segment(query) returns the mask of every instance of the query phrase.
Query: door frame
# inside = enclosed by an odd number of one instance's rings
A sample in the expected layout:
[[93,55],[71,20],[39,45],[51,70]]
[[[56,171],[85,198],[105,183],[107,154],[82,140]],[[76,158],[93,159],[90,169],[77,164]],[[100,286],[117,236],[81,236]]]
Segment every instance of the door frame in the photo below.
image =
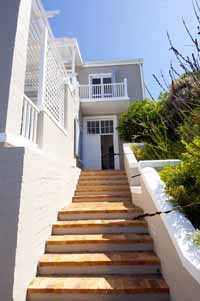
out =
[[[83,117],[83,139],[86,139],[87,135],[87,121],[98,120],[96,121],[107,120],[113,120],[113,125],[114,129],[113,133],[113,137],[114,153],[119,154],[119,138],[117,129],[116,129],[118,125],[118,119],[116,115],[102,115],[100,116],[89,116]],[[115,155],[114,158],[114,163],[115,169],[120,169],[120,160],[119,155]],[[101,144],[100,146],[100,156],[101,154]],[[96,134],[100,136],[102,134]],[[83,153],[83,157],[84,159],[84,155]],[[86,141],[82,142],[85,143],[85,142]],[[84,161],[83,164],[84,166]]]

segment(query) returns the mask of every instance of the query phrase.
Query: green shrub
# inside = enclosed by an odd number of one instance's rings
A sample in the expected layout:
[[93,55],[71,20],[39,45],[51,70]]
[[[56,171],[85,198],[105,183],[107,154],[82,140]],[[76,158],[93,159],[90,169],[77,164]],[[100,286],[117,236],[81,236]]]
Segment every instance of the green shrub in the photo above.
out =
[[[195,227],[200,227],[200,137],[195,137],[191,143],[185,143],[186,151],[182,156],[182,160],[181,164],[175,167],[167,167],[163,169],[160,173],[161,179],[165,182],[166,186],[166,192],[171,196],[171,200],[175,205],[179,205],[188,218],[189,218]],[[195,205],[190,205],[193,203]]]
[[200,230],[196,230],[194,234],[193,235],[193,240],[196,244],[200,246]]
[[128,142],[141,142],[145,141],[146,142],[150,141],[150,137],[148,133],[149,128],[151,128],[152,124],[156,124],[159,123],[158,121],[157,104],[155,101],[151,101],[151,100],[146,99],[140,102],[132,102],[129,107],[127,112],[122,114],[120,117],[119,122],[118,130],[121,138],[122,139]]

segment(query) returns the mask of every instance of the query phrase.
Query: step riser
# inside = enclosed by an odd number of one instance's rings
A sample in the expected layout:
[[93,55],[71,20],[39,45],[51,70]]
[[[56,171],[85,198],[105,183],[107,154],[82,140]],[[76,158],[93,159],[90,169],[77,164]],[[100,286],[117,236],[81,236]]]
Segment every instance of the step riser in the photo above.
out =
[[119,183],[119,185],[114,184],[116,183],[109,184],[105,183],[106,184],[97,184],[95,183],[91,185],[91,183],[85,184],[87,183],[83,184],[82,183],[77,185],[77,190],[81,189],[81,190],[83,189],[88,190],[86,189],[90,190],[95,189],[93,190],[98,189],[105,189],[106,191],[107,187],[109,189],[120,190],[121,188],[124,189],[129,189],[129,185],[127,183],[123,184]]
[[133,219],[134,217],[139,215],[139,213],[126,212],[124,213],[110,213],[106,212],[96,213],[69,213],[71,212],[64,214],[59,214],[58,219],[61,221],[86,220],[98,220],[102,219],[106,220],[113,219]]
[[42,294],[42,293],[28,295],[28,299],[27,301],[59,301],[108,301],[169,301],[169,294],[165,293],[152,294],[150,290],[148,290],[150,291],[142,294],[99,294],[97,293],[93,294],[83,293],[79,294],[75,293],[61,293],[57,294],[51,293],[50,294],[46,293]]
[[133,227],[127,226],[119,227],[115,226],[111,227],[107,226],[98,226],[94,227],[80,226],[81,227],[67,228],[63,228],[53,227],[52,234],[54,235],[58,235],[77,234],[114,234],[112,233],[119,234],[126,234],[124,233],[131,234],[148,234],[148,230],[147,227]]
[[89,179],[82,179],[82,180],[80,179],[78,183],[78,185],[84,186],[86,185],[88,186],[93,185],[91,186],[98,185],[118,185],[122,184],[124,185],[128,185],[128,181],[124,179],[125,180],[115,180],[105,179],[107,180],[101,179],[93,179],[95,180]]
[[127,184],[127,180],[128,181],[126,176],[111,176],[113,177],[106,176],[102,176],[95,175],[91,176],[81,176],[80,175],[79,182],[84,181],[82,182],[87,182],[91,181],[96,183],[98,181],[111,181],[112,183],[119,182],[126,182]]
[[117,176],[126,177],[126,173],[124,172],[97,172],[93,171],[95,172],[81,172],[81,173],[80,177],[84,177],[84,176],[88,177],[92,176],[95,177],[93,176],[101,177],[99,176],[110,177],[115,177]]
[[113,197],[105,198],[107,197],[102,198],[94,197],[96,198],[91,197],[89,198],[85,197],[83,198],[75,197],[73,198],[73,202],[113,202],[118,201],[122,202],[131,201],[131,197],[130,196],[124,197],[125,196],[119,197],[111,196]]
[[[95,191],[86,191],[82,190],[80,191],[75,191],[75,196],[81,195],[79,196],[86,195],[101,195],[103,194],[116,196],[114,195],[122,195],[123,198],[124,193],[127,194],[131,192],[129,190],[123,191],[97,191],[93,190]],[[131,193],[129,197],[130,199],[131,195]]]
[[50,276],[55,275],[59,276],[64,275],[92,275],[119,275],[150,274],[155,274],[160,272],[160,269],[159,265],[130,265],[132,264],[126,265],[116,265],[114,264],[109,266],[107,265],[88,265],[82,266],[81,264],[78,266],[61,266],[43,267],[39,267],[38,271],[38,275],[41,276]]
[[110,242],[102,243],[97,243],[97,244],[87,242],[89,243],[75,243],[71,244],[69,243],[65,245],[51,245],[47,244],[46,247],[46,252],[49,253],[55,253],[76,252],[101,252],[108,251],[106,252],[113,251],[152,251],[153,249],[153,244],[149,243],[114,243]]

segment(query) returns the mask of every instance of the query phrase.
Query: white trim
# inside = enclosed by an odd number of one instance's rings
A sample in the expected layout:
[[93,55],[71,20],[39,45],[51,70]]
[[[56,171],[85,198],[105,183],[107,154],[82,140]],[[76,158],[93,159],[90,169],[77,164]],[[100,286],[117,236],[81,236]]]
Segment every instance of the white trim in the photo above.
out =
[[125,60],[111,61],[90,61],[83,63],[82,67],[92,67],[107,66],[124,65],[141,64],[143,64],[144,60],[140,58],[140,59]]
[[44,28],[43,37],[43,42],[41,54],[39,70],[39,81],[38,94],[37,101],[37,105],[41,110],[44,106],[46,89],[46,77],[47,59],[48,40],[48,31],[47,27]]
[[96,74],[91,73],[88,75],[89,83],[91,86],[92,84],[91,80],[94,78],[94,79],[98,78],[96,79],[101,78],[99,79],[106,78],[111,78],[112,80],[112,73],[94,73]]

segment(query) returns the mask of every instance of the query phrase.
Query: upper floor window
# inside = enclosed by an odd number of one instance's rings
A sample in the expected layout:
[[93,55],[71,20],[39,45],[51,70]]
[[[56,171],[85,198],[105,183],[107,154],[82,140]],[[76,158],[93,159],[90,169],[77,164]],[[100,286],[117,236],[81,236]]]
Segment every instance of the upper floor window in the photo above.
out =
[[89,80],[91,88],[91,91],[90,91],[92,98],[99,98],[112,97],[112,74],[110,73],[106,73],[108,74],[90,74],[89,76]]

